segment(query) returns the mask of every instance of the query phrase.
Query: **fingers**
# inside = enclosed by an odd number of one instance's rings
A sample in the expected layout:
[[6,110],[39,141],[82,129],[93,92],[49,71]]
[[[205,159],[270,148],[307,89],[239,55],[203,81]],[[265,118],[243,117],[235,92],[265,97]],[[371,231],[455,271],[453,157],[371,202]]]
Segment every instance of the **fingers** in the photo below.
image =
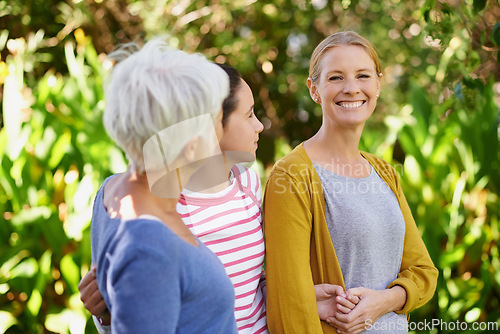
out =
[[105,299],[102,299],[94,305],[91,305],[89,309],[88,307],[89,312],[93,315],[100,316],[107,311],[107,306],[104,300]]
[[347,290],[346,292],[348,295],[357,296],[359,297],[365,293],[367,289],[362,287],[355,287],[357,288],[352,288]]
[[342,313],[346,314],[350,312],[352,309],[353,308],[349,308],[344,306],[340,304],[337,304],[337,310]]
[[88,286],[92,281],[96,280],[96,266],[93,264],[91,267],[91,268],[87,273],[81,280],[78,285],[78,288],[80,292]]
[[359,303],[360,299],[358,296],[353,295],[349,293],[346,294],[347,301],[348,299],[351,303],[355,305]]
[[88,293],[86,298],[82,298],[83,296],[82,294],[81,298],[85,307],[90,313],[94,315],[99,316],[104,313],[107,309],[106,303],[98,289],[94,289]]
[[361,333],[365,328],[366,327],[365,323],[360,320],[362,319],[357,319],[355,318],[351,321],[346,323],[346,322],[339,321],[336,317],[331,317],[326,320],[326,322],[331,326],[336,328],[337,332],[341,334]]
[[261,275],[261,280],[266,280],[266,271],[264,270],[262,270]]
[[364,327],[366,327],[364,323],[362,323],[355,326],[354,326],[348,330],[341,330],[337,329],[337,333],[342,334],[358,334],[362,332],[367,328]]
[[107,308],[106,304],[99,290],[97,282],[96,273],[96,266],[93,264],[91,268],[87,274],[83,277],[78,286],[80,293],[80,298],[86,309],[92,314],[98,316],[102,314]]
[[319,284],[314,287],[316,287],[320,288],[322,291],[328,295],[332,295],[341,296],[345,297],[346,295],[342,287],[338,285],[329,284],[327,283],[322,283],[324,284]]
[[328,284],[324,284],[324,290],[328,293],[333,295],[334,294],[337,296],[341,296],[345,297],[345,293],[342,287],[338,285]]

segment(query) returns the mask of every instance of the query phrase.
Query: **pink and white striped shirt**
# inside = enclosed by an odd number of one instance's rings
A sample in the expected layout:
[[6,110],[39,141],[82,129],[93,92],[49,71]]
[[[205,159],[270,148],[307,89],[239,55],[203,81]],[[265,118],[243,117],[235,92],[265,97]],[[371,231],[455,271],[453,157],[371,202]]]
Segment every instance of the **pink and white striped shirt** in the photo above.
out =
[[181,216],[184,222],[194,235],[219,257],[225,268],[235,288],[235,315],[239,333],[267,333],[264,289],[265,281],[261,280],[262,267],[264,259],[265,249],[262,228],[262,216],[261,211],[262,197],[259,177],[254,171],[240,165],[236,165],[231,169],[232,175],[229,187],[220,192],[211,194],[195,193],[184,189],[177,206],[177,211]]

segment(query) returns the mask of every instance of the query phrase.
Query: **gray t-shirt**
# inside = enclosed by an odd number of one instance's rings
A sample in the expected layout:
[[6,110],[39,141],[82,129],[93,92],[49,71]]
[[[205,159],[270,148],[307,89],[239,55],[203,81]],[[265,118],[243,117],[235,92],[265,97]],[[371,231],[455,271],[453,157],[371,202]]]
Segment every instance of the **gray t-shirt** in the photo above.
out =
[[[385,290],[390,283],[396,279],[401,267],[405,230],[405,222],[396,197],[391,190],[371,166],[370,176],[363,178],[352,178],[338,175],[324,168],[317,164],[313,163],[321,181],[324,190],[326,209],[326,218],[329,231],[340,265],[346,288],[362,287],[379,290]],[[377,333],[408,333],[406,315],[390,312],[379,318],[376,323],[366,323],[373,326],[364,332]]]

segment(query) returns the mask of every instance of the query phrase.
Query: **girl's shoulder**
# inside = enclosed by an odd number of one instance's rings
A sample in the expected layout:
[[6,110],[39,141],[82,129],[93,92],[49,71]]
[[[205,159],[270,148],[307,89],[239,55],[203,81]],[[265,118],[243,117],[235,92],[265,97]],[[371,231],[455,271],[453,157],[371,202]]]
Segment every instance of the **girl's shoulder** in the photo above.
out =
[[253,169],[248,167],[241,164],[235,164],[231,170],[233,178],[237,180],[243,187],[252,189],[252,193],[256,191],[260,188],[260,178],[257,172]]

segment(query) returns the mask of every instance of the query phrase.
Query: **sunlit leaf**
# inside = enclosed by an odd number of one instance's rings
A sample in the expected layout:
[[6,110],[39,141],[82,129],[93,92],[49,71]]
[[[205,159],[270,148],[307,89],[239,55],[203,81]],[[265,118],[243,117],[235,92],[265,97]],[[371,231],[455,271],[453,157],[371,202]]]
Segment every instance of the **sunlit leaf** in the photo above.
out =
[[76,292],[78,284],[80,279],[79,274],[79,269],[71,255],[72,254],[67,254],[61,259],[60,264],[61,268],[61,272],[65,279],[68,284],[68,288],[70,288],[70,291]]
[[18,323],[17,319],[14,315],[6,311],[0,310],[0,331],[1,333],[5,333],[10,327]]
[[38,268],[38,263],[35,259],[31,257],[21,262],[10,271],[10,278],[21,277],[32,277],[38,272],[39,266]]
[[69,131],[65,131],[57,140],[56,142],[52,148],[50,158],[48,162],[48,164],[51,168],[55,168],[61,161],[65,154],[67,154],[70,147],[71,138],[71,134]]
[[462,260],[465,254],[465,248],[463,247],[458,247],[453,250],[449,252],[444,253],[441,257],[439,266],[443,268],[444,267],[450,267]]
[[469,323],[472,323],[478,320],[480,315],[481,315],[481,309],[479,308],[473,308],[473,309],[467,312],[465,316],[465,320]]
[[48,207],[40,206],[42,207],[37,207],[29,209],[24,210],[16,214],[12,219],[12,224],[15,226],[20,227],[24,225],[46,220],[51,216],[52,210]]
[[42,295],[40,291],[35,289],[31,292],[31,296],[28,301],[27,304],[28,309],[32,315],[36,316],[39,312],[40,308],[42,304]]
[[404,174],[406,179],[412,184],[417,187],[420,187],[422,184],[422,171],[416,159],[412,156],[407,156],[404,163]]

